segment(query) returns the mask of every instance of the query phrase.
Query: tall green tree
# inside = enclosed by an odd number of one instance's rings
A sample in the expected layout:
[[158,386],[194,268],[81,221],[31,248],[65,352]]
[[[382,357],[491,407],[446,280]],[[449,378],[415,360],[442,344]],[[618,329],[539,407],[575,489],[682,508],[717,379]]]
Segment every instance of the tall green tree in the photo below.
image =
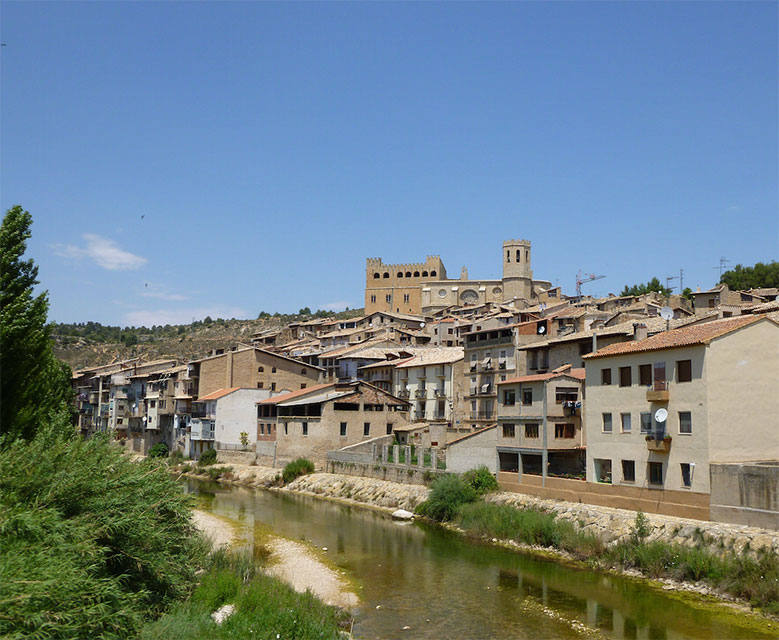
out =
[[39,424],[51,419],[52,415],[68,408],[71,397],[70,369],[54,357],[50,338],[51,328],[47,325],[48,295],[45,291],[35,297],[34,288],[37,283],[38,268],[31,259],[23,259],[31,233],[32,216],[18,204],[7,211],[0,226],[0,442],[8,442],[18,438],[32,439]]
[[736,265],[734,268],[723,273],[720,282],[726,283],[731,290],[746,290],[754,288],[764,288],[779,287],[779,262],[773,261],[767,264],[759,262],[752,266],[745,267],[740,264]]
[[625,285],[625,286],[620,295],[623,296],[636,296],[645,294],[651,292],[658,292],[665,296],[671,295],[671,290],[663,286],[662,285],[657,277],[653,277],[650,281],[645,284],[636,284],[632,286]]

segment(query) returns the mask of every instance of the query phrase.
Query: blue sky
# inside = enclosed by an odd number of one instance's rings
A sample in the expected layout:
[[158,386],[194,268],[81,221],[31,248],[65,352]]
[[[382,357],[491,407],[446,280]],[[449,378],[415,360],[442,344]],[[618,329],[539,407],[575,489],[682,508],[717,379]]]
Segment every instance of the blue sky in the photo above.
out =
[[777,3],[316,3],[2,3],[2,208],[21,203],[35,218],[29,249],[51,298],[51,319],[68,322],[92,320],[114,324],[164,324],[211,316],[255,317],[258,312],[362,305],[366,256],[407,263],[440,253],[451,277],[467,264],[471,277],[499,278],[501,241],[521,236],[534,242],[534,273],[572,292],[578,269],[608,276],[584,287],[591,294],[615,293],[625,284],[685,272],[685,286],[708,287],[716,281],[720,255],[747,265],[779,255],[777,138]]

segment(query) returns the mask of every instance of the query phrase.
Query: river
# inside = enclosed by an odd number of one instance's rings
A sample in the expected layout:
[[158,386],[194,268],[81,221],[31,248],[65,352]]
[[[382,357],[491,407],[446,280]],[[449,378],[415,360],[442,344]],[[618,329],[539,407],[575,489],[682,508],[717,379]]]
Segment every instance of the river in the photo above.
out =
[[723,606],[699,603],[696,598],[671,592],[663,592],[635,580],[567,566],[560,563],[475,542],[433,526],[420,523],[395,523],[385,514],[308,497],[189,480],[187,489],[196,494],[200,508],[237,522],[249,544],[267,532],[316,546],[329,564],[344,570],[355,586],[362,603],[355,614],[354,637],[369,639],[476,639],[603,638],[632,639],[708,639],[774,638],[778,635],[757,631],[747,616]]

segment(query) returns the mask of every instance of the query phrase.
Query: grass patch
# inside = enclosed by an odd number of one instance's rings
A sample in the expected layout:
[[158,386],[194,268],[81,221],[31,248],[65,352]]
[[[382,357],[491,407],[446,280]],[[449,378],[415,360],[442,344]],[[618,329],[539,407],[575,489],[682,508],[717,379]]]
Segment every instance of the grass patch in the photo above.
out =
[[[140,635],[141,640],[164,640],[233,639],[258,638],[272,640],[279,638],[301,640],[343,637],[341,631],[348,621],[348,615],[323,603],[309,593],[298,594],[283,582],[260,572],[260,562],[246,554],[218,550],[212,557],[207,571],[190,599],[174,607],[169,613],[145,627]],[[225,604],[233,604],[237,611],[220,625],[213,622],[209,614]]]

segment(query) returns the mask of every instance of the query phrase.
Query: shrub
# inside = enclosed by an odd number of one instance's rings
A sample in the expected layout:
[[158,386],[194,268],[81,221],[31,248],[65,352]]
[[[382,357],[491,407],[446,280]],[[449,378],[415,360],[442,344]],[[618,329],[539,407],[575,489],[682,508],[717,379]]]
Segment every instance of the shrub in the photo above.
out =
[[477,499],[476,491],[458,475],[444,475],[434,481],[428,500],[417,506],[416,512],[437,521],[448,521],[454,519],[462,505],[473,502]]
[[463,478],[476,492],[480,496],[498,489],[498,484],[496,479],[485,465],[483,465],[477,468],[469,470],[463,474]]
[[215,449],[209,448],[200,455],[198,462],[198,466],[206,466],[213,465],[217,460],[217,453]]
[[638,511],[636,515],[633,527],[630,535],[631,539],[634,544],[640,544],[644,542],[651,532],[648,519],[642,511]]
[[100,433],[87,440],[58,434],[55,428],[42,428],[31,442],[17,441],[0,451],[0,594],[3,614],[0,618],[0,637],[83,638],[133,638],[144,619],[158,615],[176,600],[189,594],[207,548],[191,522],[190,501],[164,467],[148,460],[134,461]]
[[291,482],[300,476],[314,472],[314,465],[310,460],[303,458],[299,458],[285,465],[282,474],[282,479],[285,484]]
[[169,453],[168,460],[169,464],[173,466],[178,465],[182,463],[184,459],[183,453],[179,450],[175,450]]
[[164,458],[168,456],[169,452],[168,446],[165,443],[161,442],[152,446],[149,450],[148,456],[151,458]]

